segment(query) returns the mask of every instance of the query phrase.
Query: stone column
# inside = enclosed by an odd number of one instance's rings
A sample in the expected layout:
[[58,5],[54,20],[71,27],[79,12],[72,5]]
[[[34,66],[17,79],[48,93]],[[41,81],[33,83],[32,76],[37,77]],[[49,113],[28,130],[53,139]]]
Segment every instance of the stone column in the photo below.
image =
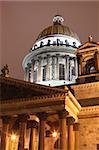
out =
[[24,114],[20,115],[19,116],[19,137],[18,150],[24,150],[25,146],[25,139],[26,133],[27,121],[28,115]]
[[29,67],[26,67],[25,70],[24,80],[27,81],[29,81]]
[[36,136],[38,125],[38,123],[34,120],[30,120],[29,123],[29,128],[31,128],[30,135],[29,149],[30,150],[36,150],[36,146],[37,148],[36,143]]
[[75,66],[74,64],[75,70],[75,76],[79,77],[78,76],[78,69],[77,58],[75,56],[74,61]]
[[80,61],[79,59],[80,67],[80,75],[84,74],[83,73],[83,57],[81,56],[79,57]]
[[67,142],[66,133],[66,121],[67,111],[65,110],[61,111],[57,114],[59,114],[60,124],[60,150],[67,150],[67,144],[66,140]]
[[56,79],[56,75],[55,66],[55,61],[56,57],[54,56],[52,56],[52,80]]
[[34,62],[32,60],[31,69],[31,81],[33,84],[34,72]]
[[99,70],[99,52],[96,52],[95,55],[96,63],[95,61],[96,69],[98,72]]
[[50,80],[50,55],[47,55],[47,59],[46,72],[46,79],[49,80]]
[[40,82],[42,78],[41,75],[41,57],[39,57],[38,60],[38,68],[37,77],[37,81]]
[[79,144],[79,123],[75,123],[74,125],[75,137],[75,149],[73,150],[79,150],[80,149]]
[[69,56],[66,56],[66,68],[65,79],[68,80],[69,80]]
[[68,132],[68,150],[74,150],[74,135],[73,126],[75,119],[73,117],[69,117],[67,118]]
[[45,150],[45,126],[47,115],[46,113],[39,113],[38,116],[40,120],[39,133],[39,148],[37,149],[41,150]]
[[56,57],[56,79],[59,80],[59,56],[61,55],[57,54]]
[[9,126],[10,117],[6,116],[3,116],[2,119],[2,128],[1,141],[1,150],[6,150],[7,143],[7,139]]

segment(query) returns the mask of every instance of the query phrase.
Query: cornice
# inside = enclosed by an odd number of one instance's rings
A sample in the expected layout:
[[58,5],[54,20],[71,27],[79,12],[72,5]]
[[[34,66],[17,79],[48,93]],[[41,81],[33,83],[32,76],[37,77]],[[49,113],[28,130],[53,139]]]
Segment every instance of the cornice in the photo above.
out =
[[79,113],[78,118],[86,118],[99,117],[99,106],[91,106],[87,107],[82,107],[80,112]]
[[93,73],[91,74],[87,74],[79,76],[78,75],[79,80],[81,78],[94,76],[99,76],[99,73]]
[[48,86],[37,84],[25,81],[12,78],[2,77],[0,77],[0,83],[4,83],[8,85],[21,86],[25,88],[31,88],[33,91],[35,89],[37,91],[41,91],[43,93],[49,94],[50,93],[54,94],[55,93],[60,93],[58,92],[62,93],[67,92],[63,89],[55,88]]
[[31,98],[25,98],[13,99],[3,100],[1,101],[1,105],[8,105],[9,104],[22,103],[20,102],[25,103],[23,102],[27,103],[29,102],[36,103],[40,103],[38,102],[42,103],[45,102],[43,101],[48,102],[48,100],[53,100],[53,101],[57,99],[58,101],[60,98],[63,99],[66,97],[67,93],[58,93],[56,94],[49,95],[39,96],[34,96]]
[[17,99],[12,101],[12,100],[2,102],[1,105],[0,111],[0,115],[12,115],[24,113],[30,114],[45,111],[43,112],[53,111],[51,112],[58,110],[64,109],[65,105],[65,101],[66,93],[57,93],[59,94],[55,94],[47,96],[42,96],[36,97],[36,96],[32,98],[27,98]]
[[97,82],[88,83],[80,84],[72,85],[71,88],[75,90],[79,90],[84,89],[92,88],[96,87],[99,88],[99,81]]

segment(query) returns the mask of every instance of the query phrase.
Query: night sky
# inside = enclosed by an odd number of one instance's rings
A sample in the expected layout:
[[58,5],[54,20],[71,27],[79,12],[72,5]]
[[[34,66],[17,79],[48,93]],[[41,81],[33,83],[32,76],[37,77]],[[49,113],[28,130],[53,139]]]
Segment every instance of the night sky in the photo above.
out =
[[64,24],[68,26],[75,31],[78,35],[82,43],[88,41],[88,36],[91,35],[93,36],[93,41],[95,41],[99,42],[99,2],[83,2],[61,2],[61,0],[59,1],[51,2],[46,2],[20,1],[22,2],[16,1],[0,1],[0,54],[0,67],[1,69],[3,65],[8,64],[10,71],[10,76],[14,78],[23,79],[24,75],[24,73],[22,67],[22,62],[25,55],[28,54],[29,49],[31,48],[37,37],[40,32],[46,27],[52,25],[52,20],[54,16],[54,15],[59,14],[63,16],[64,20]]

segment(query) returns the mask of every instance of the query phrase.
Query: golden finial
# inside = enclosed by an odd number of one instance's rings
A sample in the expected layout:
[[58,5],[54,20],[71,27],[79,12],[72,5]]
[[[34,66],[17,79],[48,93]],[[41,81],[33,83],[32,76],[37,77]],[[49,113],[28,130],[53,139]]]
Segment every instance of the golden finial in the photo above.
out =
[[1,76],[4,77],[9,77],[9,69],[7,63],[1,70]]

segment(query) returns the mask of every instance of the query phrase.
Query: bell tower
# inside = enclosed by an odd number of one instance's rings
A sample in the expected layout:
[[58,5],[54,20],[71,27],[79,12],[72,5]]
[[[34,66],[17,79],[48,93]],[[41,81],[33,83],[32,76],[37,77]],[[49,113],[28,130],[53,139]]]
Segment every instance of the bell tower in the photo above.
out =
[[79,66],[78,69],[79,67],[79,73],[78,82],[84,82],[95,81],[99,80],[99,43],[93,41],[92,36],[89,36],[89,41],[85,43],[86,44],[80,46],[80,47],[77,51],[78,62]]

